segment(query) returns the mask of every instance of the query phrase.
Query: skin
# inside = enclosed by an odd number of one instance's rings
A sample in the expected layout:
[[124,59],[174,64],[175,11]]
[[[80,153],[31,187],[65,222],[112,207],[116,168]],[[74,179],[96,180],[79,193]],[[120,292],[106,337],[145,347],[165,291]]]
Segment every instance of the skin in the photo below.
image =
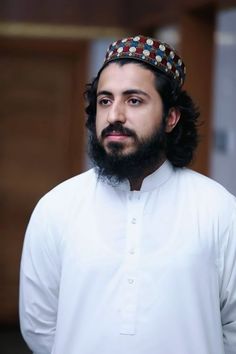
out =
[[[122,154],[126,155],[134,152],[137,148],[137,144],[133,136],[114,131],[103,137],[101,136],[103,129],[110,125],[118,122],[135,133],[139,139],[144,139],[149,137],[155,129],[159,128],[161,124],[163,115],[163,107],[161,98],[155,87],[155,78],[152,72],[136,64],[131,63],[120,66],[116,63],[112,63],[102,71],[99,79],[97,93],[96,134],[108,155],[111,151],[110,146],[112,142],[118,142],[122,147]],[[180,117],[179,111],[173,108],[169,112],[167,119],[166,132],[170,132],[176,125]],[[150,169],[144,171],[138,180],[134,181],[130,181],[131,189],[140,190],[143,179],[149,174],[155,171],[160,166],[150,166]]]

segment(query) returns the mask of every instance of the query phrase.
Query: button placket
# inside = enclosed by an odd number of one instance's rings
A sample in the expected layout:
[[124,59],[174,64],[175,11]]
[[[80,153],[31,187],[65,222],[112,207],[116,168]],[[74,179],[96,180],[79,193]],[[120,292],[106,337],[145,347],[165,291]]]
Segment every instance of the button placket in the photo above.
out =
[[120,333],[123,334],[136,334],[136,325],[138,289],[138,273],[137,271],[139,259],[139,248],[141,228],[140,222],[142,213],[142,204],[137,196],[133,195],[133,198],[129,196],[128,200],[127,221],[127,235],[126,252],[124,266],[124,281],[123,302],[122,309],[121,313],[122,317]]
[[121,334],[128,334],[132,335],[136,333],[136,322],[137,300],[137,284],[136,280],[134,276],[127,278],[126,284],[126,288],[124,292],[123,306],[122,311],[122,319],[120,331]]

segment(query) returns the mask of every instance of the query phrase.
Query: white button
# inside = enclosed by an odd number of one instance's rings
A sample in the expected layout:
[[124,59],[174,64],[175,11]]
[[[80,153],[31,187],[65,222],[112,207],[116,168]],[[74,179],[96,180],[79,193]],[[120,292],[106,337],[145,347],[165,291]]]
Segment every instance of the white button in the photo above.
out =
[[134,283],[134,279],[130,278],[129,277],[128,282],[129,284],[133,284]]
[[131,222],[133,223],[131,224],[136,224],[136,218],[132,218]]
[[129,253],[132,255],[136,254],[135,253],[135,250],[134,249],[130,249]]

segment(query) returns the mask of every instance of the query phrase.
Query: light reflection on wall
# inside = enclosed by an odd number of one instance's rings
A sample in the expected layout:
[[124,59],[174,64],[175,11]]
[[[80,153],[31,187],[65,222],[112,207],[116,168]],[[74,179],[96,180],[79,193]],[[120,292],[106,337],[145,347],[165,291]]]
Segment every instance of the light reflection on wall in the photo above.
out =
[[180,39],[180,35],[178,26],[173,25],[171,26],[165,26],[157,30],[156,31],[154,35],[155,37],[156,38],[171,45],[172,46],[177,50],[179,49]]
[[211,176],[222,184],[234,194],[236,195],[236,118],[235,114],[236,110],[236,72],[235,68],[236,58],[236,8],[230,10],[220,11],[217,17],[217,22],[215,36],[215,56],[214,79],[213,102],[213,129],[214,135],[211,158]]

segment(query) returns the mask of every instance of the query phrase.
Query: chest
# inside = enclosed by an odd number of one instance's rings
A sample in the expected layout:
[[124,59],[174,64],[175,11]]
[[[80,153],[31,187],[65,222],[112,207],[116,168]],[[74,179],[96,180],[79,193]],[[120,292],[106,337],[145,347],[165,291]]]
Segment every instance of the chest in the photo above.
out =
[[88,266],[103,270],[107,268],[112,269],[126,268],[156,273],[161,269],[175,272],[178,268],[182,270],[201,269],[202,265],[215,267],[218,254],[218,236],[214,226],[214,219],[209,217],[200,205],[189,205],[186,200],[167,195],[163,196],[158,192],[142,194],[136,193],[114,195],[107,198],[95,198],[92,203],[85,205],[83,209],[78,211],[76,218],[67,230],[67,244],[65,252],[79,268]]

